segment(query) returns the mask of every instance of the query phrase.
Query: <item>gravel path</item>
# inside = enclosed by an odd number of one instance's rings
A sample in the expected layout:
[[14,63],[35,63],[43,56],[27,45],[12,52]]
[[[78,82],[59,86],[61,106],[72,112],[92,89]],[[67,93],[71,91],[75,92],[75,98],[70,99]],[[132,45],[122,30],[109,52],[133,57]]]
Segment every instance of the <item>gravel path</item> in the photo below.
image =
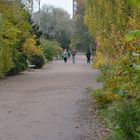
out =
[[[66,64],[62,61],[55,61],[47,65],[43,69],[37,70],[33,70],[30,72],[24,72],[17,76],[8,77],[0,81],[0,140],[99,140],[102,136],[103,131],[100,125],[96,119],[95,113],[89,109],[91,109],[88,96],[87,96],[85,88],[88,87],[93,87],[93,89],[100,87],[100,84],[96,82],[96,79],[99,74],[97,70],[92,69],[90,65],[86,63],[85,57],[81,55],[77,56],[77,60],[76,64],[72,64],[70,60]],[[93,114],[90,113],[93,112]]]

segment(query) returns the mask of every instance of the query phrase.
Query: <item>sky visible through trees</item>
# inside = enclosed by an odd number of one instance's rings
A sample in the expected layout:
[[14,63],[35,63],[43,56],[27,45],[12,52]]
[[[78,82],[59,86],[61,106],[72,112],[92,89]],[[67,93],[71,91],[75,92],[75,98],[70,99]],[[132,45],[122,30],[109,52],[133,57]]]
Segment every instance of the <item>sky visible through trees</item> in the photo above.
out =
[[[73,12],[72,14],[73,10],[73,0],[41,0],[41,7],[44,5],[51,5],[57,8],[62,8],[68,12],[71,16],[72,18]],[[37,10],[37,6],[36,4],[36,8]]]

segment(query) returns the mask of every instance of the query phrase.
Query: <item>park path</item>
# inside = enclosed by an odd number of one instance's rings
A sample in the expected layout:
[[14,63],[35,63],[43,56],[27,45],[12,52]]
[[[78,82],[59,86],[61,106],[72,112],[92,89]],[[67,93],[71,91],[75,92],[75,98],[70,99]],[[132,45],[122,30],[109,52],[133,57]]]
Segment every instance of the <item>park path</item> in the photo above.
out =
[[0,81],[0,140],[96,140],[100,139],[101,131],[99,123],[95,120],[91,121],[88,116],[89,109],[88,104],[88,99],[85,88],[88,87],[93,87],[94,89],[100,87],[100,84],[96,82],[96,79],[99,74],[98,70],[92,69],[90,65],[86,63],[85,57],[81,55],[78,55],[76,64],[72,64],[70,60],[66,64],[62,61],[55,61],[48,64],[42,69],[38,70],[33,70],[29,72],[24,72],[16,76],[8,77]]

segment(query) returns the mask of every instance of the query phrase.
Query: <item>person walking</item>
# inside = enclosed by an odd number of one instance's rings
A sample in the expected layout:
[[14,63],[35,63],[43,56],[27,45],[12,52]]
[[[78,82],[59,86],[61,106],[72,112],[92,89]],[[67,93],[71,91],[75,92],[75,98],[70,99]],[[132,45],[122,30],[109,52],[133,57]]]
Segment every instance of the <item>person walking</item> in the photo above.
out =
[[91,55],[90,49],[89,51],[88,49],[86,54],[87,62],[88,63],[90,63]]
[[75,61],[76,49],[74,47],[71,52],[72,58],[72,63],[75,63]]
[[64,61],[66,64],[68,57],[68,53],[66,49],[64,49],[63,56]]

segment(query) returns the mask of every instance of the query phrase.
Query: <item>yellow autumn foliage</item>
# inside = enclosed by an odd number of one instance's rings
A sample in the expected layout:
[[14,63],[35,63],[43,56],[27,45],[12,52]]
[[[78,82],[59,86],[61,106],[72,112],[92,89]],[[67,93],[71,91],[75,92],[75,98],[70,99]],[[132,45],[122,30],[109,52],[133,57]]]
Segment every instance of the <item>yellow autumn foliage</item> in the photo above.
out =
[[113,101],[117,101],[121,100],[121,97],[120,96],[109,91],[102,92],[101,90],[97,90],[93,93],[95,94],[92,94],[94,98],[95,98],[97,103],[98,103],[99,106],[104,107],[102,106],[115,102]]
[[105,64],[106,64],[107,60],[106,58],[105,60],[105,57],[102,52],[96,52],[95,61],[94,66],[95,68],[99,68]]
[[43,52],[41,47],[37,47],[36,44],[35,40],[33,39],[35,38],[30,38],[26,39],[25,43],[23,45],[23,50],[27,56],[29,60],[31,57],[31,56],[36,55],[42,55],[43,53]]

